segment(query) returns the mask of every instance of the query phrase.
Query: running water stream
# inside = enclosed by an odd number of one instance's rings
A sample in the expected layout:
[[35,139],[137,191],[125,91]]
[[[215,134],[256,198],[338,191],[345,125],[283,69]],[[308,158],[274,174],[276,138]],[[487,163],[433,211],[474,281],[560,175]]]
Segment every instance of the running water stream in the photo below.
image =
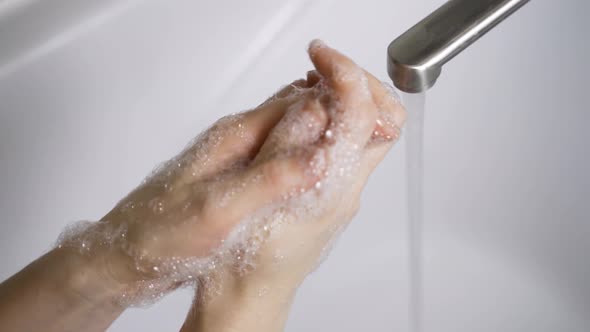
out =
[[407,184],[408,224],[409,237],[408,244],[409,284],[409,324],[411,332],[423,332],[423,274],[422,270],[423,264],[422,241],[423,211],[423,142],[424,114],[426,93],[419,94],[403,94],[403,101],[408,113],[408,119],[405,130],[406,150]]

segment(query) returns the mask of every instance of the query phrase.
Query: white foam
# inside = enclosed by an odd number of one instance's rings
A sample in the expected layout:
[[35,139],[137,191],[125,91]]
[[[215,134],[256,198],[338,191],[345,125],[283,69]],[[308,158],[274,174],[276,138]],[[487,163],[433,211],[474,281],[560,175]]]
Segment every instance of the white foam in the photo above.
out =
[[[96,223],[83,222],[66,229],[58,241],[60,246],[76,246],[84,255],[91,255],[102,246],[118,247],[135,261],[136,269],[146,277],[138,281],[132,291],[122,296],[121,300],[124,305],[140,306],[149,305],[172,290],[183,286],[206,287],[206,293],[214,295],[222,290],[218,275],[224,273],[247,274],[257,269],[260,252],[268,241],[284,234],[284,226],[294,223],[318,222],[323,218],[330,218],[330,208],[339,206],[346,193],[355,185],[364,148],[351,138],[350,132],[357,128],[349,128],[343,118],[346,114],[338,110],[338,101],[326,85],[321,83],[310,89],[293,89],[290,95],[280,97],[300,101],[292,103],[284,117],[267,139],[272,151],[266,151],[268,159],[290,156],[303,150],[311,157],[306,166],[306,175],[316,180],[310,187],[300,186],[286,192],[281,199],[260,207],[255,213],[245,217],[205,255],[193,255],[186,253],[162,255],[155,249],[168,245],[166,237],[172,234],[190,239],[199,235],[184,231],[204,221],[198,217],[190,216],[191,209],[199,209],[199,202],[177,202],[169,198],[170,194],[182,189],[177,179],[189,177],[196,180],[190,195],[206,196],[215,188],[224,188],[239,173],[251,166],[253,162],[244,155],[211,169],[212,154],[225,143],[228,136],[236,134],[244,140],[250,140],[243,115],[234,115],[221,120],[187,146],[179,156],[159,166],[140,186],[140,190],[149,191],[148,199],[132,194],[121,202],[117,223],[107,220]],[[317,262],[327,256],[335,240],[344,229],[348,220],[328,223],[324,232],[327,238]],[[217,211],[223,211],[232,199],[241,194],[245,187],[253,184],[243,182],[229,189],[214,203]],[[279,264],[289,258],[290,252],[275,247],[274,264]],[[151,223],[156,231],[147,234],[135,232],[137,223]],[[310,107],[326,114],[328,122],[323,124],[321,118],[308,111]],[[396,126],[394,121],[384,112],[381,117],[382,125]],[[150,245],[137,247],[138,237]],[[300,239],[300,245],[305,246],[308,239]],[[331,101],[327,105],[312,100]],[[261,174],[252,181],[261,180],[265,174]],[[385,139],[373,136],[373,140]],[[137,213],[138,209],[149,213]]]

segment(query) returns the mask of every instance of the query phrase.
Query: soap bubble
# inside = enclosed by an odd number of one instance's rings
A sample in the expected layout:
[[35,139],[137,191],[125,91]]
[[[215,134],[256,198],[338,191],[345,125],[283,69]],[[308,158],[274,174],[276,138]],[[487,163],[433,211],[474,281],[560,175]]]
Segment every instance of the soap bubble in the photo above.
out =
[[[146,306],[156,301],[169,292],[180,287],[197,287],[201,293],[213,296],[223,291],[219,276],[224,273],[249,274],[258,269],[258,255],[270,240],[279,237],[288,224],[313,222],[326,213],[327,202],[336,202],[350,189],[359,171],[364,148],[352,139],[350,124],[344,120],[336,98],[328,86],[319,82],[314,88],[294,88],[288,95],[272,97],[270,102],[281,98],[294,100],[281,121],[267,139],[274,150],[267,152],[270,158],[294,155],[304,149],[312,156],[306,166],[306,173],[317,181],[310,187],[293,188],[282,195],[282,199],[270,203],[244,218],[204,256],[179,255],[175,256],[161,256],[131,244],[130,237],[138,236],[130,231],[133,224],[157,220],[175,220],[182,217],[187,223],[198,224],[203,220],[184,217],[193,209],[199,209],[199,202],[188,202],[181,205],[169,201],[168,196],[178,188],[176,178],[209,179],[198,183],[192,190],[206,193],[211,188],[228,184],[233,174],[249,167],[253,161],[246,155],[211,169],[214,151],[226,143],[229,135],[245,141],[252,140],[242,114],[236,114],[223,118],[191,142],[178,156],[156,167],[140,186],[155,193],[148,201],[140,198],[126,201],[120,210],[119,223],[110,223],[108,219],[98,222],[81,221],[66,228],[57,241],[57,246],[77,248],[83,255],[93,255],[100,247],[116,248],[131,258],[136,268],[146,278],[138,281],[119,299],[124,306]],[[221,211],[250,184],[244,182],[233,187],[215,201],[215,208]],[[327,256],[345,225],[332,226],[326,233],[328,240],[318,259],[318,264]],[[381,112],[377,125],[394,127],[399,133],[399,129],[388,112]],[[289,254],[281,251],[279,246],[273,256],[273,264],[279,265],[289,258]],[[171,222],[153,226],[173,233],[178,225]],[[372,142],[399,138],[399,134],[395,137],[372,136]],[[137,210],[149,207],[150,215],[136,215]],[[154,235],[149,241],[160,243],[164,238]],[[310,107],[326,114],[317,114],[307,111]],[[261,297],[269,292],[270,288],[260,290]],[[305,96],[313,96],[313,106]],[[301,239],[301,247],[306,245],[306,239]],[[392,89],[392,98],[396,98]]]

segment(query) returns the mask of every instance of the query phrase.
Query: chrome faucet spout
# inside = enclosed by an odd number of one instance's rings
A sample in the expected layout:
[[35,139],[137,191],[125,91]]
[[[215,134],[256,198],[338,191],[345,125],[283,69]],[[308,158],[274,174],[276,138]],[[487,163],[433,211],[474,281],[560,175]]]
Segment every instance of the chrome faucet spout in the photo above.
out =
[[441,73],[443,65],[449,61],[497,25],[526,4],[530,0],[450,0],[434,12],[391,43],[388,48],[388,69],[389,75],[398,89],[408,93],[419,93],[430,89],[436,82]]

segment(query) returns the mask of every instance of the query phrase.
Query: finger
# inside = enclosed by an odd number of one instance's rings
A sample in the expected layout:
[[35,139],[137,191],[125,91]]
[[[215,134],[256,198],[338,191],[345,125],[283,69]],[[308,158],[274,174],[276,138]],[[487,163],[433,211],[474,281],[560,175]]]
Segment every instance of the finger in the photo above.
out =
[[376,109],[369,90],[367,77],[364,71],[351,60],[337,51],[327,46],[321,41],[315,40],[310,44],[309,51],[310,58],[320,75],[325,79],[327,84],[334,94],[336,113],[338,117],[335,121],[340,122],[336,125],[343,127],[353,142],[364,145],[368,140],[372,133],[377,115]]
[[315,70],[310,70],[312,71],[308,71],[307,76],[307,83],[309,88],[313,87],[320,82],[322,78],[320,74]]
[[374,139],[367,145],[362,153],[361,161],[361,171],[365,176],[366,179],[384,159],[393,147],[398,142],[401,135],[401,129],[392,126],[393,132],[389,136],[376,139]]
[[228,154],[238,161],[241,158],[253,159],[256,155],[267,138],[272,129],[276,126],[285,115],[290,106],[296,102],[296,99],[290,98],[298,96],[306,92],[307,81],[302,78],[284,87],[268,100],[269,102],[253,110],[243,114],[242,121],[232,128],[230,134],[219,147],[218,151],[220,163],[228,160],[222,156]]
[[398,133],[400,128],[404,126],[406,119],[406,114],[405,109],[399,100],[399,97],[392,86],[384,82],[380,81],[371,74],[367,72],[368,83],[372,94],[373,100],[378,110],[378,115],[374,132],[372,138],[374,140],[384,139],[389,140]]
[[284,87],[274,94],[269,100],[273,101],[274,100],[284,98],[290,96],[299,91],[303,90],[308,87],[308,81],[305,79],[299,79]]
[[255,164],[244,172],[236,176],[225,183],[219,185],[213,192],[213,200],[219,204],[211,209],[215,213],[223,211],[225,222],[231,224],[238,222],[262,208],[270,204],[307,191],[314,187],[324,173],[325,166],[323,161],[325,157],[322,149],[301,149],[288,154],[283,154],[272,159]]
[[369,85],[373,94],[373,99],[379,110],[379,114],[373,134],[363,153],[361,160],[361,172],[365,181],[375,169],[383,160],[387,154],[399,139],[401,135],[401,129],[405,123],[406,119],[406,113],[404,108],[397,98],[394,88],[381,82],[368,73]]
[[273,127],[281,120],[289,106],[294,101],[286,97],[303,88],[307,84],[305,80],[298,80],[282,89],[278,92],[265,103],[255,109],[242,114],[227,117],[220,120],[184,152],[178,160],[178,164],[185,169],[181,177],[181,181],[191,181],[224,169],[233,165],[237,162],[254,158]]
[[306,97],[302,97],[297,103],[292,104],[286,115],[281,119],[280,123],[275,126],[256,158],[263,159],[273,156],[280,152],[288,151],[292,149],[296,149],[300,147],[311,146],[318,142],[328,123],[328,115],[313,92],[309,92]]

